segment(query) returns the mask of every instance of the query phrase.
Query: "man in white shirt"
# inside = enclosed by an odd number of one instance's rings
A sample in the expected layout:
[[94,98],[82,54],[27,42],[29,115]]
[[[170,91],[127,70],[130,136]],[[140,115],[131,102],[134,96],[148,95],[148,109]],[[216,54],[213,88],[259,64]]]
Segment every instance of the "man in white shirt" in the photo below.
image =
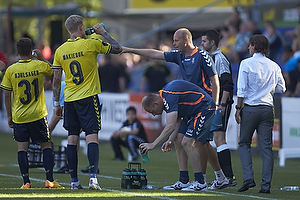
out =
[[256,186],[254,179],[250,149],[251,142],[254,131],[256,130],[259,144],[261,148],[263,168],[262,169],[262,180],[260,193],[270,193],[271,181],[273,172],[274,158],[272,148],[272,130],[274,122],[273,105],[273,94],[276,92],[282,93],[286,91],[285,82],[282,75],[280,67],[274,62],[266,57],[269,53],[269,41],[264,35],[252,35],[249,40],[249,52],[251,57],[246,59],[241,62],[239,72],[237,86],[237,91],[238,101],[236,107],[235,119],[238,124],[240,124],[240,135],[239,150],[243,173],[243,184],[238,191],[242,192]]

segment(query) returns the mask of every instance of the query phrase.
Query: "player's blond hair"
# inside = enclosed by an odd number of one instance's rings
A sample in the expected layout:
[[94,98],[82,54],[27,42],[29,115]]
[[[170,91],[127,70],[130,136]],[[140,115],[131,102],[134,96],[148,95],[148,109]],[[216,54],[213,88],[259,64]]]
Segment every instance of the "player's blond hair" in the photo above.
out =
[[65,26],[69,33],[71,34],[77,31],[79,25],[83,24],[83,17],[82,17],[78,15],[72,15],[68,17],[65,22]]

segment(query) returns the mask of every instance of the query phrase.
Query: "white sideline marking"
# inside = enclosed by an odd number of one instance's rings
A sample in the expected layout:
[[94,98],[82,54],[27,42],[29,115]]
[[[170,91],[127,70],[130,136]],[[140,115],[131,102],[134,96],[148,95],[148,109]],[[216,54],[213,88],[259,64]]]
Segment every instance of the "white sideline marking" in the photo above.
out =
[[243,197],[253,198],[255,199],[270,200],[278,200],[280,199],[268,198],[262,197],[250,195],[236,194],[234,193],[222,192],[214,190],[207,190],[207,192],[211,192],[220,194],[229,195]]
[[[101,189],[107,191],[112,192],[116,192],[120,193],[131,194],[135,196],[141,196],[148,197],[156,199],[171,200],[178,200],[178,199],[167,197],[169,196],[156,196],[144,194],[136,193],[132,192],[128,192],[119,190],[107,189],[103,188]],[[0,172],[0,176],[16,178],[21,178],[20,176],[5,174],[1,174]],[[30,177],[30,181],[31,180],[38,182],[44,182],[45,180],[33,178]],[[58,182],[61,183],[59,184],[71,186],[71,184],[69,183]],[[109,176],[102,176],[105,178],[109,177],[110,178]]]
[[[246,197],[255,199],[268,200],[278,200],[280,199],[268,198],[251,195],[238,194],[232,193],[224,192],[213,190],[207,190],[206,192],[216,193],[226,195],[236,196],[241,197]],[[139,196],[145,196],[153,198],[163,199],[168,200],[176,200],[178,199],[168,197],[166,196],[155,196],[144,194],[136,193],[132,192],[128,192],[119,190],[108,189],[102,188],[102,189],[107,191],[123,193],[136,195]],[[121,180],[121,178],[111,177],[113,176],[96,175],[103,178],[112,179]],[[5,174],[0,174],[0,176],[3,176],[17,178],[21,178],[20,176]],[[30,178],[30,180],[33,180],[39,182],[44,182],[45,180],[38,179],[34,178]],[[66,185],[70,186],[71,185],[70,183],[66,183],[58,182],[62,184],[62,185]],[[18,166],[17,164],[16,166]]]

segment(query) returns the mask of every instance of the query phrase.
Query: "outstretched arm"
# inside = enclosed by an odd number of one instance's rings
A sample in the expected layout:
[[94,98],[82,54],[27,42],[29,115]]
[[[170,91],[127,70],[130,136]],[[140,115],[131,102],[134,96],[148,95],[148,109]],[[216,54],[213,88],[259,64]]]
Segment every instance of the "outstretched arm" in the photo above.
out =
[[148,58],[161,60],[165,60],[164,53],[163,51],[152,49],[138,49],[134,48],[122,47],[122,53],[132,53],[140,55]]
[[121,45],[104,29],[102,25],[98,24],[94,26],[93,27],[93,28],[97,34],[99,34],[103,36],[111,46],[112,48],[110,53],[114,54],[118,54],[121,53],[122,49]]

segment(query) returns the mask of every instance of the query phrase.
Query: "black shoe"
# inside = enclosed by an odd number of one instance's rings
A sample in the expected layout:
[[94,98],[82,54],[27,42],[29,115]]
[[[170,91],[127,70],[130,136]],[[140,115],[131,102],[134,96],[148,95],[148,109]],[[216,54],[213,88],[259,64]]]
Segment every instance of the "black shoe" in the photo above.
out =
[[[84,168],[86,169],[81,169],[80,172],[83,173],[91,173],[89,171],[89,167]],[[99,174],[99,168],[97,171],[97,174]]]
[[238,192],[242,192],[248,190],[248,189],[256,186],[256,185],[253,179],[249,179],[251,180],[244,181],[242,186],[241,187],[238,191]]
[[68,174],[69,173],[69,169],[68,166],[64,166],[62,167],[56,171],[53,172],[55,173],[64,173]]
[[259,193],[263,193],[270,194],[270,190],[265,190],[261,189],[259,192]]

